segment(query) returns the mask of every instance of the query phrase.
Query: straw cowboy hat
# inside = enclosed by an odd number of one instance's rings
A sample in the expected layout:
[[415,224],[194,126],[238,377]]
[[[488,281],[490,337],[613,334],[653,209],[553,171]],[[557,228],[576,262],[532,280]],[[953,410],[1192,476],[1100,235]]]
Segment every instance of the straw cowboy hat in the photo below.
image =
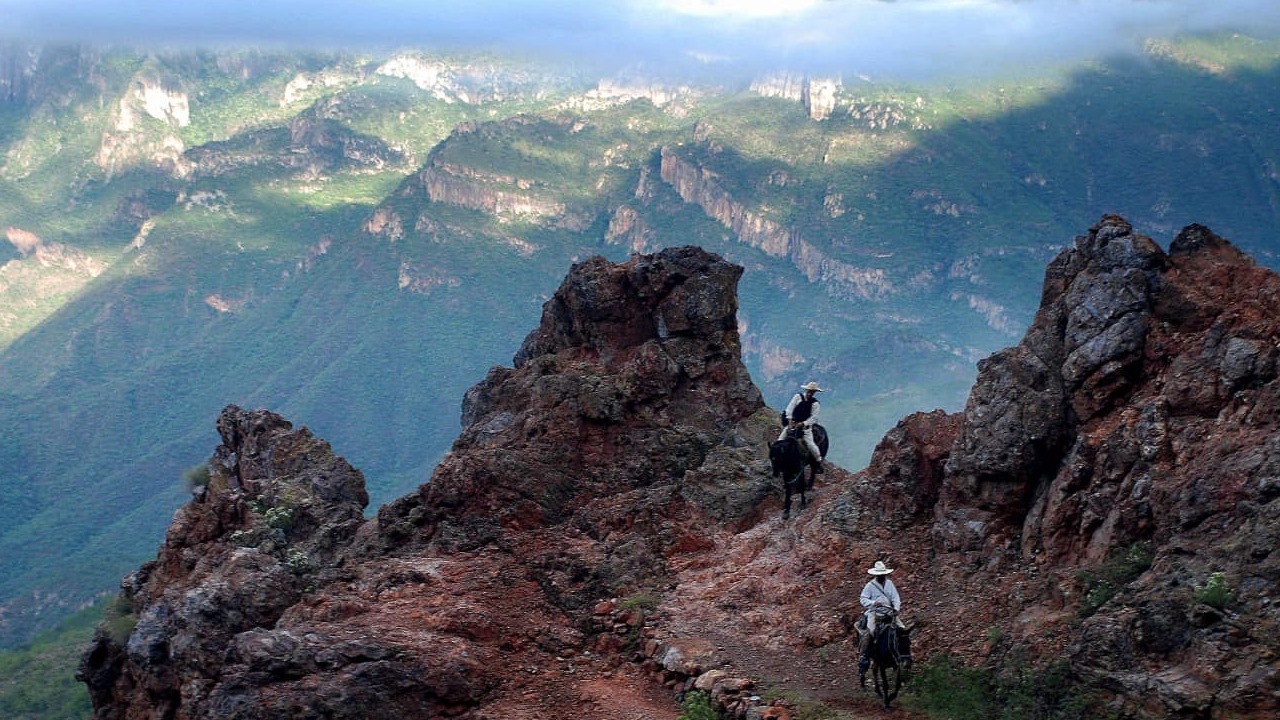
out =
[[886,575],[892,573],[894,570],[887,567],[883,561],[876,561],[873,567],[867,570],[868,574],[873,575]]
[[805,385],[800,386],[802,390],[811,390],[817,392],[823,392],[816,382],[811,381]]

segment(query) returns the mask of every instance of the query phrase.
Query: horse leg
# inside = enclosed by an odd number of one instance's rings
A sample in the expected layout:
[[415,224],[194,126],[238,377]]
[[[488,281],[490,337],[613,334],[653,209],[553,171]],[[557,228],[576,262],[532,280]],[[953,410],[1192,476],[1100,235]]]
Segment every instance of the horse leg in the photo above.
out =
[[896,690],[891,694],[889,678],[889,668],[882,664],[877,664],[878,683],[883,689],[881,696],[885,710],[889,710],[891,701],[896,694]]
[[784,477],[784,481],[785,495],[783,511],[783,519],[789,518],[792,504],[792,484]]

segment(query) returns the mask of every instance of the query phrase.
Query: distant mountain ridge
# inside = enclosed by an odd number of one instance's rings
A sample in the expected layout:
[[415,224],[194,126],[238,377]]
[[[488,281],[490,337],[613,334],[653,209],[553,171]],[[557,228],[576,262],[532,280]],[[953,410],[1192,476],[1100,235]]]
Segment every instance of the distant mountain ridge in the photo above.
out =
[[210,445],[209,420],[229,402],[273,408],[313,428],[366,472],[373,506],[392,500],[428,477],[457,431],[458,399],[488,367],[507,362],[569,264],[597,253],[614,259],[694,242],[744,267],[739,318],[745,360],[770,405],[781,405],[798,384],[816,378],[832,389],[826,403],[835,457],[857,467],[896,418],[921,407],[960,408],[978,359],[1011,341],[1031,316],[1041,269],[1070,235],[1106,211],[1167,233],[1194,219],[1210,225],[1269,264],[1275,256],[1277,132],[1268,112],[1277,85],[1275,45],[1238,37],[1170,44],[1140,63],[1110,62],[1039,78],[947,88],[873,82],[851,75],[821,94],[822,121],[789,91],[713,88],[624,77],[604,80],[494,57],[294,55],[262,52],[144,53],[86,48],[13,48],[2,54],[5,98],[0,110],[0,345],[0,522],[0,636],[14,642],[106,589],[150,551],[185,493],[179,477]]

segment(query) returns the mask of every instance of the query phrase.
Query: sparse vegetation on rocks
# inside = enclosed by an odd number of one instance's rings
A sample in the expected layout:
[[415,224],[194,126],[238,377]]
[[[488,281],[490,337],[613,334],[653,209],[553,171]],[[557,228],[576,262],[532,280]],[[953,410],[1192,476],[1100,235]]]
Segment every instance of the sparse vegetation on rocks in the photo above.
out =
[[1121,548],[1096,569],[1080,571],[1079,578],[1085,587],[1079,613],[1083,618],[1091,615],[1112,598],[1125,586],[1151,567],[1154,556],[1150,543],[1136,543],[1125,548]]

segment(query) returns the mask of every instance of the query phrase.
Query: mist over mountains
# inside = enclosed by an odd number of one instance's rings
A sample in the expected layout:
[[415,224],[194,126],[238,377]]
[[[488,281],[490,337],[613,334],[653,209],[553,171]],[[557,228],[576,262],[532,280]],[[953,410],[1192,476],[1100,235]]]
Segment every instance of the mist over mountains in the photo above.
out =
[[302,51],[393,51],[405,48],[500,51],[583,63],[605,73],[637,65],[670,81],[717,77],[743,82],[755,74],[789,68],[821,74],[846,73],[919,80],[1001,74],[1033,67],[1047,67],[1112,55],[1141,55],[1146,39],[1208,33],[1246,32],[1260,38],[1280,32],[1280,11],[1265,0],[1223,0],[1209,4],[1188,0],[1121,0],[1112,2],[900,0],[673,0],[597,3],[580,0],[483,0],[462,4],[386,0],[373,4],[326,0],[227,1],[216,6],[195,4],[162,9],[141,0],[117,0],[113,2],[3,0],[0,5],[9,21],[0,36],[30,42],[78,43],[176,49],[233,49],[247,46]]
[[494,365],[507,364],[570,264],[598,253],[616,260],[673,245],[698,244],[744,266],[739,320],[746,364],[770,405],[781,406],[800,383],[816,378],[831,389],[825,407],[837,462],[860,468],[887,427],[912,410],[962,407],[978,360],[1017,337],[1035,310],[1046,261],[1103,212],[1120,212],[1164,242],[1188,222],[1202,222],[1270,266],[1277,263],[1280,147],[1275,114],[1277,45],[1244,36],[1148,42],[1142,55],[1005,81],[931,84],[837,75],[768,73],[736,86],[674,84],[636,74],[608,77],[491,54],[239,51],[141,52],[37,44],[7,45],[0,55],[0,262],[0,522],[0,601],[5,642],[18,641],[104,590],[152,552],[174,510],[187,497],[181,473],[208,455],[211,419],[228,403],[271,407],[312,428],[365,472],[374,508],[424,483],[458,432],[462,395]]

